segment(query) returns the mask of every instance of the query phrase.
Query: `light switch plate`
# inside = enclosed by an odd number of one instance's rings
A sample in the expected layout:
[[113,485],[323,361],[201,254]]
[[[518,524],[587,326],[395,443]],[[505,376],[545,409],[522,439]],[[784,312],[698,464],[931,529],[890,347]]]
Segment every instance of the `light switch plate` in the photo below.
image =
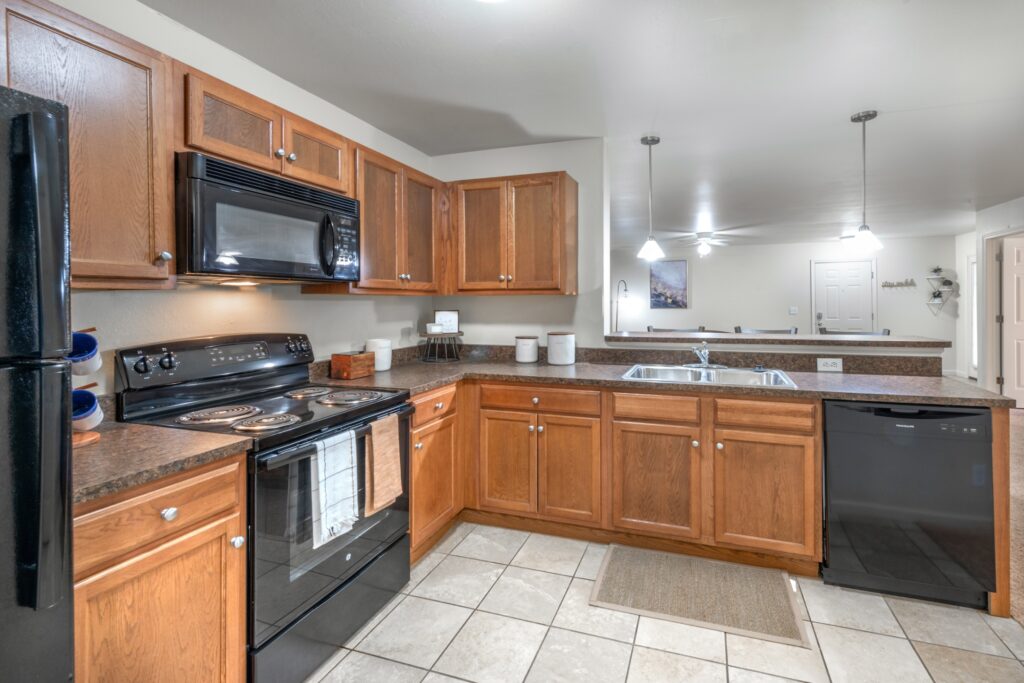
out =
[[843,372],[843,362],[841,358],[817,358],[817,370],[820,372]]
[[794,316],[798,314],[798,307],[796,306],[790,306],[789,309],[789,315]]

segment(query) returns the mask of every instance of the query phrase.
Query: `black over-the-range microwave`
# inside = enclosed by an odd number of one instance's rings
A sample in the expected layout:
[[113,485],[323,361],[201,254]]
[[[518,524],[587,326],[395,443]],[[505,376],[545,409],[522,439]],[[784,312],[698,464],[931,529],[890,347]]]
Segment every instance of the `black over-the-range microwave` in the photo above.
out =
[[178,274],[186,279],[294,281],[358,281],[360,245],[359,202],[346,196],[291,181],[198,153],[188,152],[176,155],[176,179]]

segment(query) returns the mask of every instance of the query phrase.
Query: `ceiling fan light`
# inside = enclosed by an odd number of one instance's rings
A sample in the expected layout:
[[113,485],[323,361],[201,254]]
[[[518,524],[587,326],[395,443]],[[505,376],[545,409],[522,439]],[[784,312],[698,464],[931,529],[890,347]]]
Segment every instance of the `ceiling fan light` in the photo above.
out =
[[664,258],[665,254],[663,250],[653,237],[650,237],[643,245],[637,254],[637,257],[649,261],[656,261]]
[[864,224],[858,228],[858,230],[853,237],[859,248],[868,251],[877,251],[882,249],[883,245],[877,236],[873,232],[868,225]]
[[699,257],[703,257],[710,254],[712,250],[711,246],[708,242],[704,241],[700,241],[697,246],[697,253]]

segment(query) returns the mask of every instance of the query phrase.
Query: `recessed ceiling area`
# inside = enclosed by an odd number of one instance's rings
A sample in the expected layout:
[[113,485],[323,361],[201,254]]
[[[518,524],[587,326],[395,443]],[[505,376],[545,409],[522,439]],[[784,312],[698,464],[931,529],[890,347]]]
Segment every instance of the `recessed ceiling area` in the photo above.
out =
[[848,117],[863,108],[880,111],[868,129],[868,222],[880,237],[962,233],[973,228],[975,210],[1024,195],[1024,4],[1018,0],[775,0],[509,0],[497,3],[472,0],[304,0],[143,0],[146,4],[431,155],[594,137],[606,138],[613,247],[640,246],[647,230],[647,155],[639,137],[656,132],[663,140],[654,150],[655,226],[658,239],[695,228],[698,220],[753,243],[832,239],[860,223],[860,130]]

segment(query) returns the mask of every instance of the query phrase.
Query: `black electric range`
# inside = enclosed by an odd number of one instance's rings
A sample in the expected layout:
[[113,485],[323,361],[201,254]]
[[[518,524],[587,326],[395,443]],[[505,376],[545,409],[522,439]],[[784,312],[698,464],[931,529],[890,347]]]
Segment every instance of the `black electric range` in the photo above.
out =
[[[313,352],[307,336],[300,334],[251,334],[188,339],[122,349],[115,352],[118,420],[249,437],[254,441],[248,455],[248,664],[250,681],[301,682],[331,656],[409,581],[409,417],[408,392],[320,385],[308,379]],[[318,508],[317,459],[325,456],[328,440],[347,432],[352,433],[358,514],[348,530],[318,545],[313,530]],[[388,507],[365,516],[367,455],[374,422],[396,414],[404,493]]]

